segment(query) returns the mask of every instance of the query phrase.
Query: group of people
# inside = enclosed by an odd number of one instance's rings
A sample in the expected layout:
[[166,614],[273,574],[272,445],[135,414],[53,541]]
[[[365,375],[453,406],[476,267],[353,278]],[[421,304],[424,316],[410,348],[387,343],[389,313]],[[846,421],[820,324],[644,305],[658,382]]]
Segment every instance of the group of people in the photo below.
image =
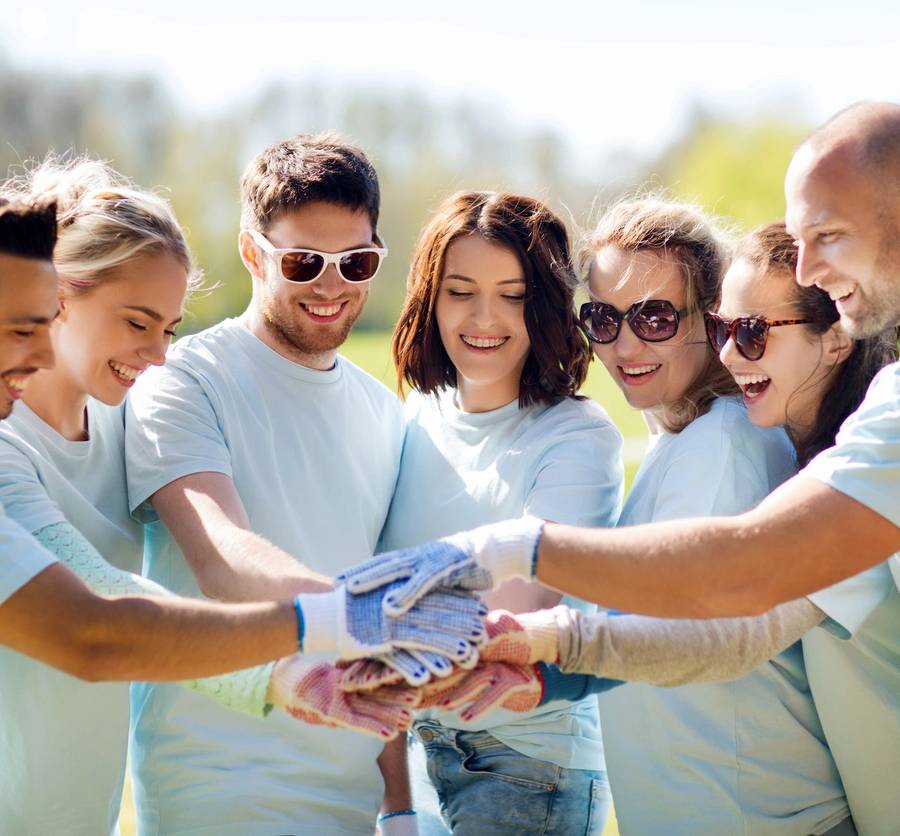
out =
[[[900,557],[900,289],[900,105],[866,103],[847,108],[798,148],[786,177],[787,216],[734,241],[698,208],[648,194],[609,206],[577,253],[564,223],[540,200],[508,193],[458,192],[439,207],[418,238],[392,349],[404,402],[339,354],[388,251],[378,231],[380,195],[376,171],[360,149],[334,135],[302,135],[269,146],[251,161],[242,179],[240,253],[253,285],[247,311],[170,345],[191,293],[203,282],[168,203],[95,160],[49,160],[0,186],[0,651],[0,829],[4,834],[115,833],[128,750],[140,834],[372,833],[393,834],[600,834],[613,799],[622,834],[891,834],[900,829]],[[650,445],[623,507],[622,437],[601,406],[579,395],[593,354],[650,427]]]

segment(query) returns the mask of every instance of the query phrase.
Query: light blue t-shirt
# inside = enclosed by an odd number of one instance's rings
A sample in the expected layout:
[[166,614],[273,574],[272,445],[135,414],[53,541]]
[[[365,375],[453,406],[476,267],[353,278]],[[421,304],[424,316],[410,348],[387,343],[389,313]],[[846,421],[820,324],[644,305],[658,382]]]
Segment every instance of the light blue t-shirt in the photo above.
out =
[[16,592],[57,560],[47,551],[24,529],[8,517],[0,504],[0,606]]
[[[900,361],[886,367],[874,378],[859,409],[844,422],[837,435],[835,446],[822,452],[803,469],[802,474],[815,478],[867,506],[900,527]],[[900,589],[900,552],[888,559],[896,586]]]
[[[179,594],[200,595],[195,578],[171,536],[144,501],[162,487],[185,475],[217,471],[232,477],[254,530],[318,572],[333,575],[374,553],[396,483],[403,440],[403,415],[398,401],[386,388],[342,357],[330,371],[315,371],[291,362],[266,346],[235,320],[229,320],[179,341],[171,350],[165,366],[145,372],[130,394],[126,414],[126,457],[130,503],[146,520],[145,572],[151,578]],[[383,744],[353,732],[305,724],[279,712],[263,720],[237,715],[175,685],[135,684],[132,688],[132,762],[139,831],[224,836],[293,833],[371,833],[384,790],[376,760]]]
[[[900,823],[900,609],[900,556],[895,555],[888,561],[808,597],[830,617],[802,640],[808,675],[825,734],[841,774],[855,822],[861,834],[896,834]],[[896,525],[900,525],[900,364],[894,364],[882,371],[873,382],[861,407],[840,427],[835,446],[819,455],[802,471],[879,512]]]
[[[622,438],[604,411],[594,402],[566,399],[553,406],[543,405],[520,409],[517,401],[487,413],[463,413],[454,403],[455,391],[447,390],[436,396],[411,395],[407,407],[408,424],[400,477],[383,538],[383,548],[392,549],[417,545],[458,531],[527,514],[554,521],[584,526],[612,526],[619,515],[623,489]],[[449,727],[466,730],[487,730],[502,743],[526,755],[546,760],[566,768],[599,770],[604,768],[602,742],[594,697],[575,704],[554,702],[524,716],[501,708],[474,722],[466,723],[455,713],[427,713]],[[563,602],[590,614],[597,606],[566,597]]]
[[[840,778],[825,741],[806,678],[800,642],[737,681],[664,688],[634,682],[599,696],[608,774],[621,832],[640,836],[714,834],[801,836],[824,833],[849,815]],[[655,433],[618,523],[623,526],[685,517],[735,514],[751,508],[794,472],[793,451],[784,431],[754,428],[737,398],[721,398],[679,434]]]
[[[129,721],[128,685],[124,683],[87,683],[9,650],[0,649],[0,816],[0,831],[21,834],[72,833],[94,836],[116,832],[125,768]],[[90,440],[69,442],[22,403],[17,404],[13,415],[0,425],[0,498],[10,517],[30,533],[66,520],[80,530],[93,546],[119,568],[140,572],[143,528],[129,515],[124,473],[122,409],[90,400],[87,409]]]

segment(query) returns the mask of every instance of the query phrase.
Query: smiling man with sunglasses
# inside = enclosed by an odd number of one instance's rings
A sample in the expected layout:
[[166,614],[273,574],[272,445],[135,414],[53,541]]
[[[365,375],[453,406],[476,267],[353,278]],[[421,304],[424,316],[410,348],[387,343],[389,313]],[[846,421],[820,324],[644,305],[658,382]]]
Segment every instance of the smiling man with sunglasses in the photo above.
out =
[[[330,590],[333,575],[374,553],[397,479],[403,435],[402,411],[396,398],[381,384],[336,353],[364,308],[370,285],[388,251],[378,236],[379,187],[375,170],[362,152],[334,135],[303,135],[269,146],[250,163],[243,177],[239,251],[252,283],[252,297],[244,313],[177,342],[164,365],[143,374],[129,397],[126,449],[130,504],[148,520],[145,563],[149,576],[182,593],[232,601],[285,598]],[[386,812],[409,808],[402,741],[392,749],[345,731],[269,719],[264,723],[225,712],[166,685],[141,684],[134,687],[133,764],[140,831],[228,836],[268,833],[371,833],[383,794]],[[304,618],[325,621],[337,614],[329,595],[303,595]]]

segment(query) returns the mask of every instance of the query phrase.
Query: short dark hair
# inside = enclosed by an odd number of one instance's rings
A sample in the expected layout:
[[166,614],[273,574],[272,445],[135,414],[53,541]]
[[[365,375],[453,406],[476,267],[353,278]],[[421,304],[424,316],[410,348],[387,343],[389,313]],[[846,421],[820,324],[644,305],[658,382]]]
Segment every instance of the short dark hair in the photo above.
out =
[[[872,380],[879,370],[898,359],[897,334],[894,328],[872,337],[856,340],[850,353],[833,378],[820,403],[813,427],[801,436],[790,433],[799,466],[803,467],[820,452],[834,445],[838,430],[848,416],[859,407]],[[735,260],[744,260],[768,273],[782,272],[791,284],[793,298],[801,318],[809,321],[804,327],[816,334],[825,333],[840,317],[835,304],[826,292],[815,286],[801,286],[795,280],[798,257],[796,245],[786,230],[784,223],[772,223],[756,228],[740,241],[736,249]]]
[[283,213],[312,202],[324,202],[368,213],[374,232],[377,227],[380,203],[380,190],[376,171],[361,149],[334,133],[302,134],[267,147],[248,164],[241,181],[241,227],[265,231]]
[[392,338],[392,350],[401,391],[405,383],[426,395],[457,384],[457,373],[440,337],[435,311],[449,245],[459,237],[474,233],[511,250],[521,263],[526,286],[523,316],[531,345],[520,377],[519,402],[521,408],[540,403],[554,404],[567,397],[575,398],[587,375],[591,352],[586,338],[578,326],[574,308],[574,292],[577,284],[571,261],[568,235],[564,223],[544,204],[532,198],[506,193],[482,192],[458,192],[445,201],[420,235],[410,270],[406,300]]
[[19,257],[44,260],[52,260],[57,237],[57,221],[56,202],[49,201],[10,200],[0,197],[0,252]]

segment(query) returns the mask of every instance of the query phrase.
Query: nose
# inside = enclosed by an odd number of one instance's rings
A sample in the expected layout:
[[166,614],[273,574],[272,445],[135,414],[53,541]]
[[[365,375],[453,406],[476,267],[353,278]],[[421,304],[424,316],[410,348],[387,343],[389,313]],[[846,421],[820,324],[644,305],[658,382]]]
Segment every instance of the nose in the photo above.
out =
[[345,283],[337,271],[337,267],[333,262],[326,267],[326,271],[313,282],[312,290],[317,296],[328,299],[336,298],[343,293]]
[[30,366],[36,368],[51,369],[55,364],[55,357],[50,336],[50,330],[46,328],[38,329],[39,333],[35,333],[33,349],[24,365]]
[[474,300],[472,315],[473,324],[480,329],[485,330],[494,324],[495,317],[494,310],[494,305],[491,299],[485,294],[479,294]]
[[811,247],[801,241],[798,245],[798,260],[796,274],[796,280],[801,286],[808,287],[814,285],[816,281],[823,273],[826,266],[824,262],[817,255],[814,247]]
[[170,342],[168,335],[161,334],[152,336],[146,343],[138,349],[138,356],[144,361],[150,364],[159,366],[165,364],[166,352]]
[[739,363],[743,359],[736,345],[732,336],[729,337],[719,354],[719,358],[723,365],[730,370],[734,364]]
[[637,337],[632,330],[630,325],[627,321],[623,321],[620,327],[619,333],[615,343],[615,347],[616,355],[625,360],[631,359],[640,354],[644,347],[644,342]]

